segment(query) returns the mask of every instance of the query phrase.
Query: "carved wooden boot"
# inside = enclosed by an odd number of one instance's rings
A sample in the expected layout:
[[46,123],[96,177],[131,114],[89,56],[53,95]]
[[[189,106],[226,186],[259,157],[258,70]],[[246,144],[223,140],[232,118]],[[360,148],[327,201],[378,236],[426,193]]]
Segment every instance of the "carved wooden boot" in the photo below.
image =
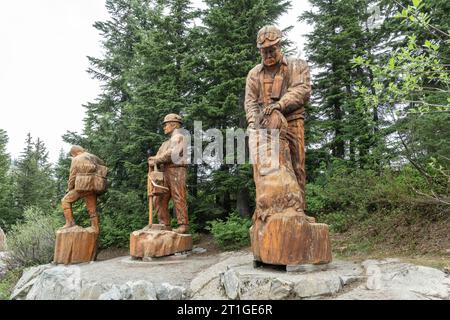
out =
[[189,226],[184,224],[182,225],[181,225],[177,228],[172,230],[175,232],[181,234],[187,234],[189,230]]

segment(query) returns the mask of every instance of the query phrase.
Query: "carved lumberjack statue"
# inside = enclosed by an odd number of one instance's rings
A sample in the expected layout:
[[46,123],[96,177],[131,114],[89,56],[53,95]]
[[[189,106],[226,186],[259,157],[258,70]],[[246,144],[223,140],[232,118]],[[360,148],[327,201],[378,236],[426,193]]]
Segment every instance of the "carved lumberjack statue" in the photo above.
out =
[[326,263],[331,261],[331,252],[327,225],[315,223],[314,218],[305,215],[305,159],[304,136],[304,105],[309,99],[311,90],[309,68],[305,61],[298,59],[285,57],[281,51],[281,31],[274,26],[265,26],[258,32],[257,43],[262,59],[262,63],[253,68],[249,73],[246,81],[245,108],[250,135],[250,149],[254,163],[253,168],[256,191],[256,207],[253,217],[253,225],[250,231],[253,252],[256,266],[262,263],[281,265],[294,265],[310,263]]
[[309,67],[304,60],[285,57],[281,51],[282,32],[274,26],[265,26],[257,34],[257,46],[262,57],[262,63],[256,66],[249,72],[246,83],[245,106],[247,121],[250,128],[256,128],[261,115],[271,115],[274,110],[280,111],[287,120],[287,139],[289,143],[292,165],[301,191],[302,205],[304,209],[304,194],[306,177],[305,170],[304,116],[304,105],[309,100],[311,91]]
[[[187,144],[186,139],[182,132],[182,118],[176,114],[168,114],[164,119],[163,124],[164,134],[170,135],[170,139],[162,144],[156,155],[148,158],[149,171],[148,178],[149,212],[149,225],[142,229],[132,232],[130,236],[130,254],[132,258],[154,258],[166,256],[176,253],[192,250],[192,235],[188,234],[188,223],[186,181],[187,175]],[[179,227],[172,231],[170,225],[169,202],[171,198],[173,202]],[[155,203],[159,224],[152,224],[153,197]]]
[[[80,146],[75,145],[71,147],[70,153],[72,157],[67,193],[62,200],[62,206],[64,213],[66,224],[56,232],[56,239],[54,259],[55,263],[62,263],[66,264],[84,262],[95,260],[98,236],[100,231],[99,228],[99,219],[96,208],[97,200],[97,196],[105,192],[107,185],[106,180],[107,168],[102,160],[94,154],[88,153],[85,149]],[[80,199],[84,199],[91,222],[91,227],[85,229],[76,225],[73,217],[72,204]]]
[[162,144],[156,155],[148,158],[148,163],[150,168],[152,167],[157,170],[160,165],[160,170],[164,172],[163,176],[164,186],[168,192],[162,192],[155,197],[155,206],[160,224],[164,224],[166,230],[171,230],[170,223],[169,206],[169,200],[172,199],[175,209],[179,227],[172,231],[183,234],[188,232],[187,194],[186,189],[187,168],[183,156],[183,152],[186,148],[184,135],[180,131],[182,120],[180,116],[176,114],[168,114],[164,119],[163,124],[164,134],[170,135],[170,139]]

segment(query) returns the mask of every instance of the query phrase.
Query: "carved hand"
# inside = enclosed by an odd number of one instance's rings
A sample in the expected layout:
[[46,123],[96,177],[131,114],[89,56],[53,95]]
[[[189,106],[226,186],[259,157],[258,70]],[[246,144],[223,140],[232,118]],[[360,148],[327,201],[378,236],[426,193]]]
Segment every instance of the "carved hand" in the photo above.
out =
[[263,113],[266,115],[271,115],[271,113],[275,110],[279,110],[281,109],[279,103],[274,103],[269,105],[264,108]]

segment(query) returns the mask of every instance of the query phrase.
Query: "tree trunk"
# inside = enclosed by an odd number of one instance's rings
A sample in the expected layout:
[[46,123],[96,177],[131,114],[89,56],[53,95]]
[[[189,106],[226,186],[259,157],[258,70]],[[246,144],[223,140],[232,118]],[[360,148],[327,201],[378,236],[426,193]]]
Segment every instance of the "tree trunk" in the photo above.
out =
[[239,213],[241,217],[250,217],[250,204],[249,206],[250,198],[249,191],[247,187],[245,187],[239,191],[236,196],[237,197],[236,204],[237,210]]

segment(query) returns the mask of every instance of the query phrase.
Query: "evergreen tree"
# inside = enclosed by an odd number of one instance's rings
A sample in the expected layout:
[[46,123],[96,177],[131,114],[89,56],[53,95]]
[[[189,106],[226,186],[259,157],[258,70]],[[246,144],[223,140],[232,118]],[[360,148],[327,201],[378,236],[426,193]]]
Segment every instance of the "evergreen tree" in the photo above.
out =
[[[290,8],[290,1],[273,0],[267,1],[254,0],[248,1],[205,0],[206,8],[202,16],[203,28],[197,30],[195,47],[199,48],[197,53],[190,57],[190,65],[194,72],[190,72],[199,80],[192,85],[193,93],[192,103],[189,109],[189,119],[201,121],[204,129],[213,128],[221,129],[225,137],[225,128],[246,128],[244,105],[245,83],[247,74],[260,60],[260,56],[256,46],[256,34],[261,27],[267,24],[274,24],[279,17]],[[200,198],[195,210],[204,212],[203,220],[215,218],[213,213],[225,215],[238,209],[242,215],[250,215],[250,195],[254,189],[253,181],[251,177],[251,165],[230,165],[222,164],[218,170],[206,164],[198,168],[197,179],[202,188],[199,192],[211,195],[208,202]],[[220,210],[210,211],[211,206]]]
[[8,137],[6,131],[0,128],[0,227],[3,229],[8,229],[10,225],[14,223],[17,218],[18,212],[14,207],[14,201],[12,191],[12,181],[10,171],[10,166],[11,162],[10,157],[6,150],[6,148],[8,141]]
[[97,101],[86,105],[87,110],[83,135],[69,133],[64,136],[66,142],[80,144],[104,159],[110,170],[108,178],[110,182],[109,192],[100,200],[99,209],[104,215],[102,223],[105,234],[102,240],[103,245],[114,244],[122,245],[128,242],[129,233],[145,225],[148,201],[146,188],[147,162],[148,150],[154,155],[165,138],[162,132],[162,118],[169,112],[182,113],[185,104],[187,85],[183,79],[183,65],[189,39],[189,27],[195,14],[189,5],[191,1],[179,0],[155,1],[136,1],[110,0],[105,4],[112,18],[108,22],[97,22],[94,26],[103,33],[106,55],[102,59],[90,58],[92,67],[88,72],[104,82],[104,91]]
[[44,144],[39,138],[34,141],[29,133],[25,141],[26,145],[18,160],[14,164],[13,174],[14,186],[15,206],[20,212],[24,211],[26,207],[35,206],[45,210],[52,210],[56,205],[56,193],[55,182],[53,176],[53,171],[48,160],[48,153]]
[[57,162],[55,166],[55,170],[54,170],[56,182],[56,188],[57,198],[60,199],[64,196],[67,190],[68,182],[70,171],[71,159],[68,154],[61,149],[58,158]]

